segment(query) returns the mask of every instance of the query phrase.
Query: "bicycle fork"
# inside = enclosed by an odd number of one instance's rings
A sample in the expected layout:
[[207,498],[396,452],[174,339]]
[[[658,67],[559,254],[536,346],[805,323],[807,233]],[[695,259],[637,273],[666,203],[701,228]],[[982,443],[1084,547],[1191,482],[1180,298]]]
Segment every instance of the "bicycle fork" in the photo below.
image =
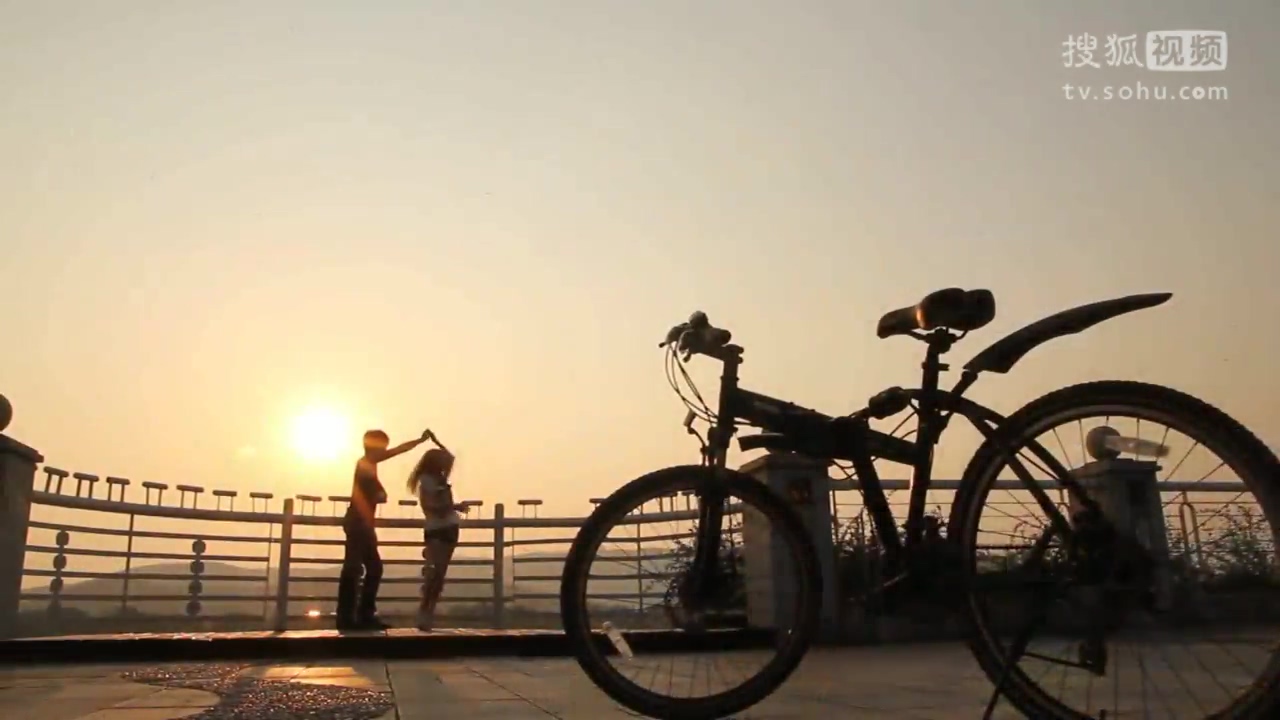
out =
[[706,601],[714,596],[718,562],[725,514],[725,502],[728,496],[724,486],[717,477],[718,471],[725,466],[728,447],[734,433],[732,426],[716,425],[711,428],[702,451],[704,465],[707,469],[707,477],[696,490],[698,509],[694,556],[679,593],[681,604],[686,610],[699,617],[704,613]]
[[728,495],[713,479],[697,491],[699,514],[697,524],[694,556],[680,593],[681,605],[697,619],[704,614],[711,599],[716,597],[716,586],[719,576],[717,569],[725,516],[725,501]]

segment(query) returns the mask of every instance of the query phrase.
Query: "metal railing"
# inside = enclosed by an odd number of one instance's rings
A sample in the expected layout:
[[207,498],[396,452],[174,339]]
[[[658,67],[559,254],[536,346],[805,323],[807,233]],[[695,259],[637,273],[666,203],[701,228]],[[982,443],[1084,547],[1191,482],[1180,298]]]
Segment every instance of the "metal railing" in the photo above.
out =
[[[237,492],[213,491],[206,500],[204,487],[178,485],[177,504],[165,504],[167,484],[143,483],[140,503],[128,479],[109,477],[104,492],[97,476],[44,467],[33,494],[20,600],[24,634],[65,634],[69,632],[230,630],[322,627],[333,608],[342,557],[342,518],[349,497],[301,495],[278,500],[268,493],[252,493],[250,509],[236,508]],[[505,504],[495,504],[487,518],[483,501],[466,501],[473,511],[463,522],[442,605],[454,624],[488,627],[557,627],[559,575],[567,548],[584,518],[538,518],[539,500],[520,500],[521,517],[507,516]],[[409,616],[416,609],[423,568],[422,518],[413,500],[378,506],[377,526],[384,569],[378,608],[384,616]],[[632,588],[631,592],[600,592],[598,596],[641,607],[661,601],[663,590],[652,585],[656,574],[644,567],[664,559],[664,551],[648,552],[651,544],[672,541],[672,535],[645,534],[643,525],[661,521],[691,521],[697,513],[664,498],[645,506],[624,524],[635,527],[634,571],[605,579]]]
[[[1171,559],[1203,578],[1214,575],[1249,574],[1274,577],[1278,569],[1272,531],[1245,485],[1238,481],[1186,481],[1166,480],[1156,484]],[[1000,553],[1028,547],[1044,524],[1031,522],[1024,513],[1033,503],[1018,480],[997,481],[985,505],[992,515],[1004,521],[1004,532],[984,531],[980,522],[978,546],[986,551]],[[832,492],[832,524],[838,553],[851,554],[876,544],[874,526],[861,502],[848,502]],[[946,522],[956,481],[934,481],[929,497],[930,513]],[[886,496],[897,518],[906,517],[908,483],[903,481],[886,481]],[[1055,500],[1065,515],[1070,513],[1065,491],[1057,490]],[[872,577],[875,569],[865,566],[859,570]]]
[[[226,491],[206,492],[198,486],[176,486],[178,505],[162,503],[169,486],[144,482],[142,503],[130,498],[128,479],[109,477],[99,493],[97,476],[45,467],[33,494],[23,578],[20,631],[25,635],[101,632],[248,630],[320,627],[333,607],[343,542],[341,528],[347,498],[303,495],[277,500],[267,493],[251,493],[249,509],[236,509],[237,493]],[[505,504],[494,504],[487,518],[483,502],[470,501],[475,513],[463,520],[461,541],[451,568],[442,608],[452,625],[499,628],[557,628],[560,573],[567,548],[585,518],[538,518],[541,500],[519,500],[520,516],[507,515]],[[641,610],[662,603],[674,543],[690,537],[688,531],[662,532],[655,527],[663,523],[690,523],[697,517],[688,495],[659,498],[630,516],[625,563],[635,567],[606,576],[588,598]],[[379,506],[378,526],[385,570],[379,606],[384,617],[409,616],[416,607],[422,576],[422,521],[414,500]],[[1244,490],[1237,483],[1198,483],[1193,487],[1176,487],[1166,506],[1169,526],[1183,539],[1179,550],[1206,563],[1203,533]],[[832,493],[833,534],[846,533],[862,514],[861,504],[843,502],[857,492]],[[937,504],[946,505],[958,482],[941,480],[934,483]],[[886,481],[889,491],[907,489],[904,481]],[[1228,502],[1208,499],[1234,494]],[[1016,485],[1000,489],[1014,494]]]

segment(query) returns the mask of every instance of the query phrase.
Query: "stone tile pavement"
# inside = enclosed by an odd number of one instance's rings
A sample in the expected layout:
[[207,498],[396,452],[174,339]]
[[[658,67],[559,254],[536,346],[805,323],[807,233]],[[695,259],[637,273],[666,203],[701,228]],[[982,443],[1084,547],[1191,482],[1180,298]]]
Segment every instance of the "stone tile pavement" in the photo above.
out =
[[[586,679],[572,659],[483,659],[414,661],[334,661],[300,664],[282,662],[146,667],[111,665],[0,667],[0,718],[7,720],[149,720],[233,718],[275,720],[304,717],[361,720],[424,720],[428,718],[603,720],[638,717],[612,703]],[[788,684],[765,703],[739,716],[753,720],[831,718],[968,720],[977,717],[991,689],[966,652],[956,645],[815,650]]]
[[[0,666],[0,720],[302,720],[422,720],[444,718],[471,720],[613,720],[638,716],[613,704],[585,678],[571,658],[473,658],[450,660],[364,660],[309,662],[206,663],[156,666],[86,665]],[[740,720],[835,720],[841,718],[879,720],[971,720],[979,718],[992,687],[966,650],[956,644],[919,645],[813,650],[791,680],[774,697],[736,717]],[[1158,716],[1203,717],[1191,707],[1175,711],[1166,701]],[[1001,719],[1020,717],[1007,706],[996,714]]]
[[162,688],[130,682],[121,678],[122,667],[85,665],[66,667],[43,667],[28,669],[8,667],[0,668],[0,716],[7,720],[164,720],[196,714],[217,703],[219,697],[212,693],[185,689]]

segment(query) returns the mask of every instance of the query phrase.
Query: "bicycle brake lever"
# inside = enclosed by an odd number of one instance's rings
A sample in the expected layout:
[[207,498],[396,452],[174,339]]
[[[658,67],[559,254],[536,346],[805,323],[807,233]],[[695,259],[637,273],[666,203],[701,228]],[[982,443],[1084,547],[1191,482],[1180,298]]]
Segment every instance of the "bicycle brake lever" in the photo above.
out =
[[669,330],[665,340],[659,343],[658,347],[662,348],[676,343],[689,328],[688,323],[684,323],[675,326]]

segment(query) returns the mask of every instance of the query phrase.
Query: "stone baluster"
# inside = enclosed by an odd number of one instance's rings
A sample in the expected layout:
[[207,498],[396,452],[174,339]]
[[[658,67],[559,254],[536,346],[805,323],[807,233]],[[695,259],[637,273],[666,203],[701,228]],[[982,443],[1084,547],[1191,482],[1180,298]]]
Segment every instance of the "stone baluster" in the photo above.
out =
[[206,543],[201,539],[197,539],[191,544],[194,558],[190,564],[192,578],[189,584],[188,593],[190,598],[186,605],[185,610],[188,617],[196,617],[200,613],[202,606],[200,599],[203,588],[201,577],[205,569],[205,565],[202,558],[207,548]]
[[80,472],[76,472],[71,476],[77,481],[76,488],[76,496],[81,497],[84,484],[88,484],[88,493],[86,497],[93,498],[94,487],[100,478],[95,474]]
[[676,510],[676,503],[675,501],[679,494],[677,490],[658,496],[659,513]]
[[186,496],[190,493],[192,500],[191,509],[196,509],[198,505],[198,499],[201,494],[205,492],[204,488],[200,486],[188,485],[177,485],[175,489],[179,490],[180,496],[180,508],[185,508]]
[[[265,512],[269,511],[269,503],[274,497],[272,493],[266,492],[251,492],[250,494],[252,509],[255,512]],[[258,510],[258,503],[260,500],[262,504],[262,509]]]
[[49,614],[56,620],[61,612],[61,595],[65,582],[62,575],[68,564],[68,559],[65,551],[70,539],[70,533],[64,529],[58,532],[55,537],[55,543],[58,548],[58,553],[54,555],[53,560],[54,576],[50,584],[51,595],[48,607]]
[[231,490],[215,490],[211,492],[215,499],[216,507],[217,511],[222,509],[222,501],[225,497],[228,501],[228,510],[234,511],[235,498],[238,496],[238,492]]
[[45,476],[44,492],[51,492],[51,487],[54,494],[62,494],[63,481],[71,474],[68,471],[46,465],[43,469]]
[[[126,488],[131,484],[130,480],[122,477],[108,476],[105,480],[107,487],[107,498],[109,501],[114,500],[121,502],[125,501]],[[115,497],[117,489],[119,497]]]
[[302,507],[302,514],[308,514],[308,503],[310,507],[310,514],[314,515],[315,513],[316,504],[323,499],[319,496],[302,494],[296,496]]
[[163,493],[170,487],[166,484],[157,482],[147,481],[142,483],[145,493],[145,498],[144,502],[150,506],[152,491],[156,491],[156,498],[155,505],[163,505]]
[[339,504],[348,504],[352,501],[350,496],[336,495],[327,497],[331,504],[331,513],[336,516],[338,513],[338,508]]

